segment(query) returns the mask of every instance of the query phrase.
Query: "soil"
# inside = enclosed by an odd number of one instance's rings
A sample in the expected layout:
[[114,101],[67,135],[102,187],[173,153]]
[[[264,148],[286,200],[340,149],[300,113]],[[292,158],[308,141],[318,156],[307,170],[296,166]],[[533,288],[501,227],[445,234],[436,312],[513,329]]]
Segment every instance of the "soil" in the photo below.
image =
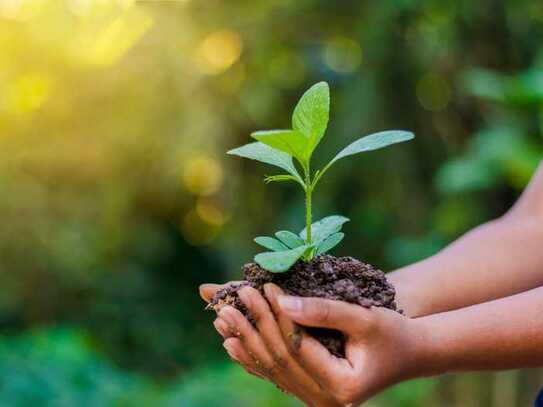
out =
[[[254,325],[255,321],[237,295],[237,291],[241,288],[248,285],[257,289],[263,294],[263,284],[271,282],[281,287],[286,294],[305,297],[319,297],[335,300],[341,300],[368,308],[375,306],[397,310],[395,299],[395,289],[388,281],[382,271],[351,257],[344,257],[338,258],[325,254],[317,257],[309,262],[298,261],[290,270],[284,273],[271,273],[263,269],[255,263],[249,263],[243,266],[245,281],[227,287],[218,291],[210,304],[210,308],[215,309],[225,304],[232,305],[243,313]],[[303,329],[318,340],[333,354],[339,357],[344,357],[344,338],[341,332],[328,329],[303,327]]]

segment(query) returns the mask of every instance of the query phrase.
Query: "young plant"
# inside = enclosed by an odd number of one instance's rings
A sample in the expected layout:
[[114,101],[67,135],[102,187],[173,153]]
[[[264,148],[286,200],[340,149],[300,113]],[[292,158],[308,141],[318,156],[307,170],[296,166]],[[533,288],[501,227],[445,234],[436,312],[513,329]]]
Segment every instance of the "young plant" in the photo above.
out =
[[[292,129],[256,131],[250,136],[258,141],[229,151],[229,154],[251,159],[282,168],[288,173],[265,177],[265,182],[296,182],[303,188],[305,195],[305,228],[297,234],[285,230],[275,233],[275,238],[264,236],[255,238],[255,242],[271,251],[256,255],[255,260],[261,267],[271,272],[285,272],[299,259],[307,261],[334,248],[345,236],[340,231],[344,223],[350,221],[345,216],[331,215],[312,224],[312,194],[324,174],[339,160],[351,155],[379,149],[393,144],[414,139],[413,133],[399,130],[384,131],[360,138],[343,149],[322,169],[312,172],[311,167],[311,158],[317,146],[324,136],[328,125],[330,101],[329,88],[327,82],[319,82],[304,93],[294,110],[292,117]],[[294,163],[293,157],[298,163],[302,173],[301,175]]]

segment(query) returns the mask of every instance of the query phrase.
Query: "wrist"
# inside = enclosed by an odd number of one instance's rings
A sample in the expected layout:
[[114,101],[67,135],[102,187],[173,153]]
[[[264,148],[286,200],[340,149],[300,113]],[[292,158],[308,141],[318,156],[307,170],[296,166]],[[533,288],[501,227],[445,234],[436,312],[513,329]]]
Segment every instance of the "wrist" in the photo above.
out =
[[394,272],[387,275],[389,282],[394,286],[396,293],[395,301],[399,310],[402,310],[405,315],[411,318],[415,318],[421,315],[422,309],[421,303],[416,299],[421,297],[416,292],[416,288],[409,279],[403,278],[403,274],[400,272]]
[[417,377],[428,377],[448,373],[451,369],[451,364],[449,352],[440,324],[436,323],[438,319],[434,316],[419,318],[414,320],[419,337],[414,352],[418,368]]
[[407,338],[407,348],[409,351],[407,375],[409,379],[428,377],[446,373],[448,365],[447,358],[447,354],[439,343],[437,328],[433,323],[430,318],[409,319],[409,331],[406,336]]

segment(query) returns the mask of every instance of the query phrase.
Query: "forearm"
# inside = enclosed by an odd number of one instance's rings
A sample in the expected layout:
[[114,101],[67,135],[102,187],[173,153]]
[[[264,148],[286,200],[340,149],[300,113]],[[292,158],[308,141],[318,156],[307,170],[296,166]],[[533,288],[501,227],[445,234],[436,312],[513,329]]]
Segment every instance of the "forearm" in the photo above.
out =
[[454,311],[429,316],[413,320],[424,334],[418,350],[419,365],[423,367],[421,375],[439,374],[448,372],[509,369],[543,366],[543,288],[538,288],[524,293]]
[[482,226],[470,232],[433,257],[389,274],[388,276],[397,289],[399,306],[404,308],[409,316],[422,316],[464,307],[517,293],[543,285],[543,254],[541,249],[543,241],[543,219],[530,212],[517,212]]

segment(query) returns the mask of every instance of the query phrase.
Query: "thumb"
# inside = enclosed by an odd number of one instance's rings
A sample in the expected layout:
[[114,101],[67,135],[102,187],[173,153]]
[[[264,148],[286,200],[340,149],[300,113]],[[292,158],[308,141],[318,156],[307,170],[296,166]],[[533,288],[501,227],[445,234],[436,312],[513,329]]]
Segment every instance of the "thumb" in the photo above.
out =
[[345,302],[316,298],[309,298],[289,296],[282,295],[278,297],[278,302],[283,312],[289,316],[294,321],[302,325],[313,327],[320,327],[334,329],[347,333],[353,334],[368,329],[372,322],[372,312],[358,305],[350,304]]
[[223,285],[215,284],[204,284],[200,285],[199,290],[200,295],[203,300],[209,303],[215,294],[218,290],[224,287]]
[[224,284],[213,284],[209,283],[200,285],[199,288],[199,293],[202,299],[207,302],[209,303],[220,289],[226,288],[227,286],[240,283],[240,281],[231,281],[231,282]]

